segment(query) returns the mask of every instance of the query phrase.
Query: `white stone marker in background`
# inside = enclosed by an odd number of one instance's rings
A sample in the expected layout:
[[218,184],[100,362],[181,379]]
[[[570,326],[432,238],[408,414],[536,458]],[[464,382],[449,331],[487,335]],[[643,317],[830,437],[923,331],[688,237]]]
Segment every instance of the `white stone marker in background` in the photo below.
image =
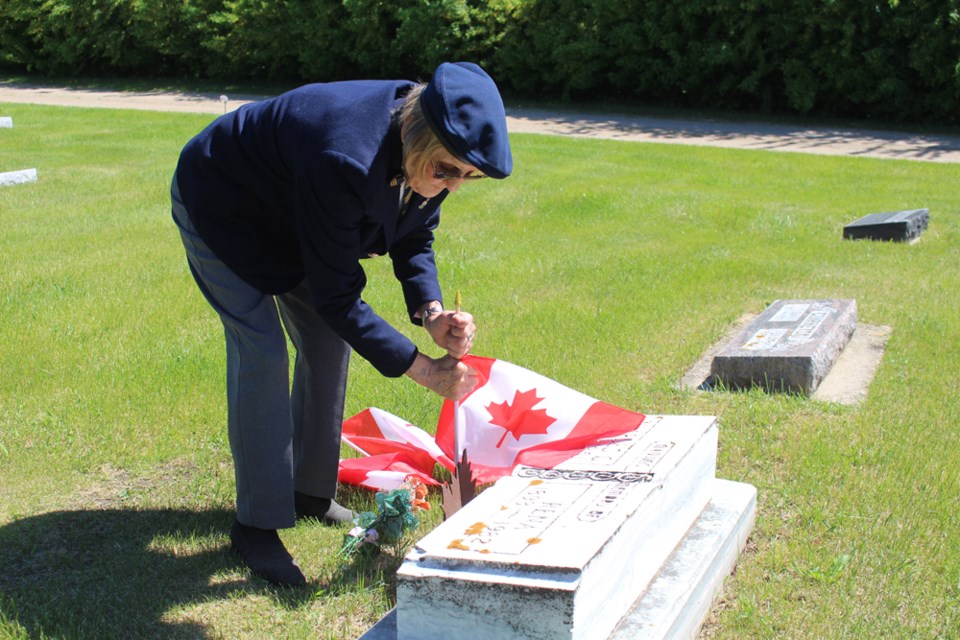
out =
[[5,186],[38,181],[37,169],[33,168],[24,170],[5,172],[0,172],[0,186]]
[[631,624],[631,615],[640,605],[657,619],[641,623],[646,630],[698,629],[752,529],[756,492],[752,486],[716,480],[717,423],[714,417],[648,416],[639,429],[602,446],[590,448],[551,470],[519,468],[512,477],[501,479],[415,545],[398,572],[397,609],[362,637],[366,640],[534,640],[541,639],[600,640],[612,637],[619,624]]
[[[0,172],[0,186],[5,186],[37,181],[38,177],[36,168],[6,172]],[[12,117],[0,117],[0,128],[13,128],[13,123]]]

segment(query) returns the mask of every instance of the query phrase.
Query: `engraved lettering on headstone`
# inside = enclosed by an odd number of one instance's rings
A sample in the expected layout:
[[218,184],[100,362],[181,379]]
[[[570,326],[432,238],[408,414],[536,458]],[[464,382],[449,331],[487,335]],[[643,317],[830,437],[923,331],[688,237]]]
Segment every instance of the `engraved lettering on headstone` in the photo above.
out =
[[638,429],[604,441],[598,446],[588,447],[565,462],[564,467],[568,469],[580,469],[591,470],[600,468],[623,467],[627,466],[627,460],[638,441],[646,435],[662,418],[658,416],[646,416]]
[[658,441],[647,446],[640,457],[629,466],[638,469],[639,473],[605,471],[601,472],[589,472],[577,471],[578,477],[584,477],[588,472],[591,479],[601,478],[618,481],[614,485],[606,489],[598,496],[578,515],[578,519],[585,522],[596,522],[608,516],[620,504],[631,488],[637,486],[637,482],[650,482],[654,476],[652,470],[676,444],[672,442],[662,442]]
[[[601,446],[586,448],[570,460],[572,466],[580,468],[592,468],[613,466],[623,458],[635,444],[635,439],[631,437],[622,437]],[[630,432],[624,436],[631,436]]]
[[530,467],[523,467],[518,470],[516,476],[522,478],[533,478],[541,480],[584,480],[603,482],[623,482],[627,483],[650,482],[654,476],[654,472],[644,471],[624,471],[594,470],[596,471],[561,469],[542,469]]
[[770,318],[770,322],[795,322],[801,318],[805,312],[809,309],[811,305],[802,303],[800,304],[784,304],[781,308],[775,315]]
[[654,468],[674,446],[674,442],[657,441],[652,443],[646,448],[636,464],[631,466],[639,470],[651,472]]
[[631,491],[635,489],[638,485],[634,483],[617,483],[612,485],[578,515],[578,519],[583,522],[596,522],[608,516],[623,500],[626,495]]
[[[774,328],[766,327],[758,330],[741,348],[748,351],[777,351],[786,349],[809,342],[822,325],[835,311],[832,307],[824,305],[795,304],[782,307],[768,322],[795,322],[802,317],[803,318],[792,331],[786,328]],[[803,314],[810,310],[805,317]]]
[[585,483],[550,483],[534,480],[503,509],[494,514],[490,522],[477,523],[464,531],[464,536],[450,542],[449,548],[484,553],[519,555],[535,540],[539,541],[547,535],[547,530],[555,520],[592,486]]
[[742,350],[757,351],[771,350],[787,332],[787,329],[765,328],[758,331],[743,345]]
[[809,341],[827,318],[836,311],[831,307],[819,305],[810,314],[805,317],[787,339],[787,343],[791,345],[803,344]]

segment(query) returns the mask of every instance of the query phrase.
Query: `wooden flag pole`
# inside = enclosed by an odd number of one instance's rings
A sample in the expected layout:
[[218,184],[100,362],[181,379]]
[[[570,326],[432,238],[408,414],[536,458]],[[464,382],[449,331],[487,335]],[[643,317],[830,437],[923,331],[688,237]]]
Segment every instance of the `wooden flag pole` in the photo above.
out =
[[[467,452],[462,450],[460,407],[459,401],[454,401],[454,476],[453,481],[442,489],[444,516],[449,517],[472,499],[475,495],[475,487],[472,480],[472,475]],[[462,302],[461,292],[457,290],[455,297],[455,312],[460,313]]]
[[[454,454],[454,460],[458,473],[461,459],[461,453],[462,449],[460,415],[459,411],[460,405],[459,400],[454,402],[454,443],[455,449]],[[458,289],[455,294],[454,305],[455,303],[455,313],[459,314],[461,310],[462,300],[460,289]]]

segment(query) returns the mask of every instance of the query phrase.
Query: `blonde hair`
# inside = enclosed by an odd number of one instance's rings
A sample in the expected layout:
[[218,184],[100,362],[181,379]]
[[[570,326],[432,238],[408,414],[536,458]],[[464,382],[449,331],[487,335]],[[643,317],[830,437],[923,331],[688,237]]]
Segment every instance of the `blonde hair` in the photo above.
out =
[[405,96],[403,105],[395,112],[394,116],[400,125],[403,150],[403,168],[405,175],[409,177],[422,171],[439,150],[447,149],[433,132],[426,119],[420,106],[420,95],[426,87],[426,83],[418,83]]

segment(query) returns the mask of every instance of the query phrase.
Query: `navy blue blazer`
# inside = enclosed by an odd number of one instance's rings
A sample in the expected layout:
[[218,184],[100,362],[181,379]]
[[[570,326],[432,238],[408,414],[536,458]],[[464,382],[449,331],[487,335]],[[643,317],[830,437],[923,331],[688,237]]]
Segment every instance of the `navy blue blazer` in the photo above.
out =
[[220,259],[248,283],[267,294],[286,293],[306,278],[316,310],[353,349],[386,376],[399,377],[413,364],[418,348],[360,299],[367,280],[360,259],[389,253],[411,318],[424,302],[441,299],[432,244],[439,219],[439,206],[447,192],[426,201],[417,194],[404,206],[397,177],[401,175],[402,150],[399,129],[391,124],[391,114],[412,84],[406,81],[353,81],[308,85],[221,116],[188,143],[181,152],[176,175],[183,202],[200,235]]

